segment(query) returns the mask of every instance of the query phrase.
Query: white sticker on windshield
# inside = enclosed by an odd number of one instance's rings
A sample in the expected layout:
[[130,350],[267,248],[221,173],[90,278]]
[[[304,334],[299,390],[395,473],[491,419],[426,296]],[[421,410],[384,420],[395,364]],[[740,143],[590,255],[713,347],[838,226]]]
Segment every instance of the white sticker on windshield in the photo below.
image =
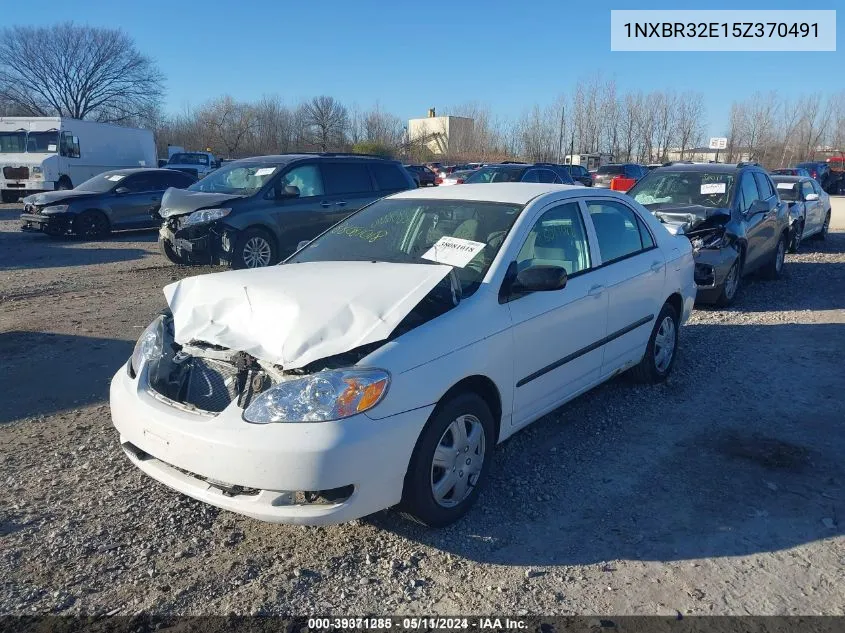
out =
[[707,183],[701,185],[700,190],[700,194],[721,194],[725,193],[726,189],[726,183]]
[[453,237],[443,236],[427,251],[421,257],[428,260],[457,267],[463,268],[485,247],[484,243]]
[[794,187],[795,183],[791,182],[778,182],[777,185],[777,189],[791,189]]
[[57,151],[57,145],[55,144],[48,144],[47,149],[48,152],[53,152]]
[[255,171],[254,175],[257,176],[264,176],[272,174],[275,170],[277,168],[273,167],[267,167],[263,168],[260,168]]
[[114,174],[106,177],[106,179],[113,182],[117,182],[121,180],[126,176],[118,174]]

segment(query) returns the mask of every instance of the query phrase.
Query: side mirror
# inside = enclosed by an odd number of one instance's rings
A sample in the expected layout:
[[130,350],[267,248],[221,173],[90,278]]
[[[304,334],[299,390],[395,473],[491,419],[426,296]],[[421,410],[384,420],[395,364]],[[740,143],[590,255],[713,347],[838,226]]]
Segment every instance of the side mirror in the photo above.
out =
[[820,196],[818,195],[820,194],[812,193],[811,194],[807,194],[805,198],[805,201],[811,202],[812,201],[818,201]]
[[534,265],[519,272],[513,282],[511,288],[512,293],[552,291],[563,289],[567,283],[567,275],[566,271],[563,267],[551,265]]
[[283,199],[296,198],[300,196],[300,190],[297,186],[286,185],[283,191],[276,190],[276,199]]
[[115,189],[115,193],[118,194],[126,194],[130,192],[130,190],[126,187],[119,187]]

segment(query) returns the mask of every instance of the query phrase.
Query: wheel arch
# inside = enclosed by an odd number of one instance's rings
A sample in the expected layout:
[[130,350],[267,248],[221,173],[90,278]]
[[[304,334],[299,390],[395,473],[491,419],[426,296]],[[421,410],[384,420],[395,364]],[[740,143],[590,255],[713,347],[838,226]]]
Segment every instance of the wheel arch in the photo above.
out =
[[678,317],[679,321],[683,318],[683,299],[682,295],[678,292],[673,292],[667,299],[664,304],[668,303],[670,305],[674,308]]
[[442,395],[431,416],[436,414],[443,403],[447,401],[452,397],[468,392],[476,394],[484,400],[493,415],[495,426],[495,435],[497,444],[501,435],[502,405],[501,396],[497,387],[493,380],[484,375],[476,374],[464,378],[457,382]]

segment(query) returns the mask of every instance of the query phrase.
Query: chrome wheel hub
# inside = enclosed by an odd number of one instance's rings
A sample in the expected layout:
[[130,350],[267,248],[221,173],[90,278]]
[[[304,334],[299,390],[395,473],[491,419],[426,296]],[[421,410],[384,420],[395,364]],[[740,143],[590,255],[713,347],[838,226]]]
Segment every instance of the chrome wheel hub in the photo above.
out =
[[440,439],[434,453],[431,468],[431,488],[434,499],[440,506],[449,508],[458,505],[468,497],[477,483],[484,463],[486,443],[483,427],[479,419],[472,415],[463,415],[455,419],[446,429]]
[[775,264],[776,271],[779,273],[782,269],[784,261],[785,253],[785,248],[784,239],[781,239],[778,244],[777,248]]
[[660,373],[664,373],[668,368],[672,360],[676,343],[676,330],[674,321],[669,315],[663,319],[660,325],[655,338],[654,349],[654,355],[655,367]]
[[256,236],[249,239],[246,243],[243,250],[243,258],[245,265],[249,268],[264,267],[270,265],[271,255],[271,247],[267,240],[261,237]]

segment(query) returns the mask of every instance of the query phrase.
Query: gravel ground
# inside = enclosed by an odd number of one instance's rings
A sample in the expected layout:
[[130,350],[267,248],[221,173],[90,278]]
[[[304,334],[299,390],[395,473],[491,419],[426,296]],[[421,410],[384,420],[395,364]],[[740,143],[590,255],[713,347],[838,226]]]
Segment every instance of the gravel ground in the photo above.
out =
[[161,287],[172,280],[205,270],[177,270],[156,253],[154,233],[123,234],[100,242],[58,241],[17,231],[17,206],[0,205],[0,481],[0,614],[66,613],[269,614],[337,613],[686,614],[845,614],[845,402],[845,198],[834,199],[836,231],[824,242],[806,242],[800,254],[788,257],[785,276],[778,282],[749,281],[733,310],[698,310],[682,332],[680,356],[668,384],[641,388],[623,379],[614,380],[549,415],[497,448],[491,484],[467,518],[446,530],[428,531],[388,511],[340,527],[304,528],[264,524],[189,500],[142,475],[123,457],[107,406],[108,379],[130,354],[134,340],[164,304]]

